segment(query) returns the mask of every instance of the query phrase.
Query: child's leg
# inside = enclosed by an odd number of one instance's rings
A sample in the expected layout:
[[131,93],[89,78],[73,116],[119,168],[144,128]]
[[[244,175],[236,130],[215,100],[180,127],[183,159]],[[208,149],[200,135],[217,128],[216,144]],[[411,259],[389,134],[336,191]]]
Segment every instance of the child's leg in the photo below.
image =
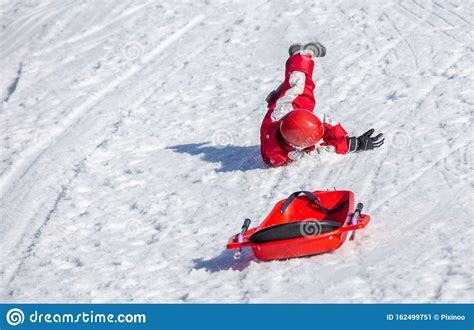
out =
[[267,101],[269,109],[271,110],[271,116],[274,121],[280,119],[289,112],[296,109],[303,109],[313,111],[315,104],[315,100],[313,92],[315,85],[312,78],[314,63],[310,54],[296,54],[289,57],[286,63],[285,78],[279,89],[273,92]]
[[312,56],[309,54],[295,54],[288,59],[286,65],[285,81],[289,82],[288,86],[291,90],[293,84],[292,81],[296,76],[297,84],[299,83],[299,87],[293,95],[287,91],[285,94],[289,94],[293,98],[292,103],[292,109],[303,109],[313,111],[316,102],[314,96],[314,92],[315,84],[312,77],[314,66],[314,62]]

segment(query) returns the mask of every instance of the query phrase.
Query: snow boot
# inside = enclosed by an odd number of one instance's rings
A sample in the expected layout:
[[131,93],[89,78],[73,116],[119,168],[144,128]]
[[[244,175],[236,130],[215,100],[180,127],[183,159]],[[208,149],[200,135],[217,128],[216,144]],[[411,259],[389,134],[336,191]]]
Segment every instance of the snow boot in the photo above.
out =
[[302,51],[304,46],[300,43],[295,43],[290,46],[288,51],[290,56],[291,56],[297,53],[298,52]]
[[326,49],[324,45],[317,41],[313,42],[311,42],[304,45],[303,48],[305,51],[309,51],[313,57],[324,57],[326,54]]

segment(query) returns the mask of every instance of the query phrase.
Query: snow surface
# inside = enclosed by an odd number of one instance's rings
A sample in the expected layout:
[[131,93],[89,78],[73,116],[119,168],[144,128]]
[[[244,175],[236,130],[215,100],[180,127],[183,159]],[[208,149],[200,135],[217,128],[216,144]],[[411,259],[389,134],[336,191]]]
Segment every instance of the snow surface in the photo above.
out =
[[[473,302],[473,237],[472,104],[473,68],[472,17],[474,2],[457,0],[419,0],[226,1],[51,1],[2,1],[1,48],[2,83],[0,191],[1,197],[0,248],[1,276],[0,301],[10,302]],[[374,127],[387,135],[385,146],[376,151],[344,156],[328,154],[280,168],[264,168],[259,155],[259,124],[266,110],[265,96],[281,82],[289,43],[317,38],[327,45],[328,55],[315,63],[317,114],[329,114],[355,135]],[[366,229],[334,253],[285,261],[257,262],[247,250],[238,262],[224,248],[230,236],[238,231],[246,216],[258,224],[278,200],[300,189],[327,189],[352,189],[374,219]]]

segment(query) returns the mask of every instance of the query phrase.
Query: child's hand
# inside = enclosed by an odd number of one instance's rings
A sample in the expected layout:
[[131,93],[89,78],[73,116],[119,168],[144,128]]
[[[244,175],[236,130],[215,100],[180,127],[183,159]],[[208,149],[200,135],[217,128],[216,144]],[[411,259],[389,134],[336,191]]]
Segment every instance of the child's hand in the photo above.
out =
[[380,147],[384,142],[383,134],[381,133],[374,137],[371,137],[374,132],[374,129],[370,129],[362,135],[358,137],[348,137],[348,153],[358,152],[362,151],[369,150]]

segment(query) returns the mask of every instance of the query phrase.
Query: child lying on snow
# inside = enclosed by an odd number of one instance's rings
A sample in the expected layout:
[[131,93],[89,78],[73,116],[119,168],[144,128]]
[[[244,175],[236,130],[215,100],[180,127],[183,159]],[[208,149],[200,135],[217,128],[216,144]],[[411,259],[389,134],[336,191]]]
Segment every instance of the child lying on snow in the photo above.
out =
[[381,146],[384,142],[383,133],[373,137],[374,129],[369,130],[359,137],[348,137],[347,133],[340,124],[334,125],[325,122],[321,122],[313,112],[316,103],[313,92],[315,84],[312,78],[314,63],[312,58],[325,56],[326,50],[320,42],[314,42],[305,45],[297,44],[290,46],[289,51],[290,56],[286,63],[285,79],[282,84],[267,96],[268,110],[263,120],[260,131],[261,149],[261,154],[265,163],[273,167],[281,166],[297,160],[312,152],[319,152],[323,149],[341,154],[370,150]]

